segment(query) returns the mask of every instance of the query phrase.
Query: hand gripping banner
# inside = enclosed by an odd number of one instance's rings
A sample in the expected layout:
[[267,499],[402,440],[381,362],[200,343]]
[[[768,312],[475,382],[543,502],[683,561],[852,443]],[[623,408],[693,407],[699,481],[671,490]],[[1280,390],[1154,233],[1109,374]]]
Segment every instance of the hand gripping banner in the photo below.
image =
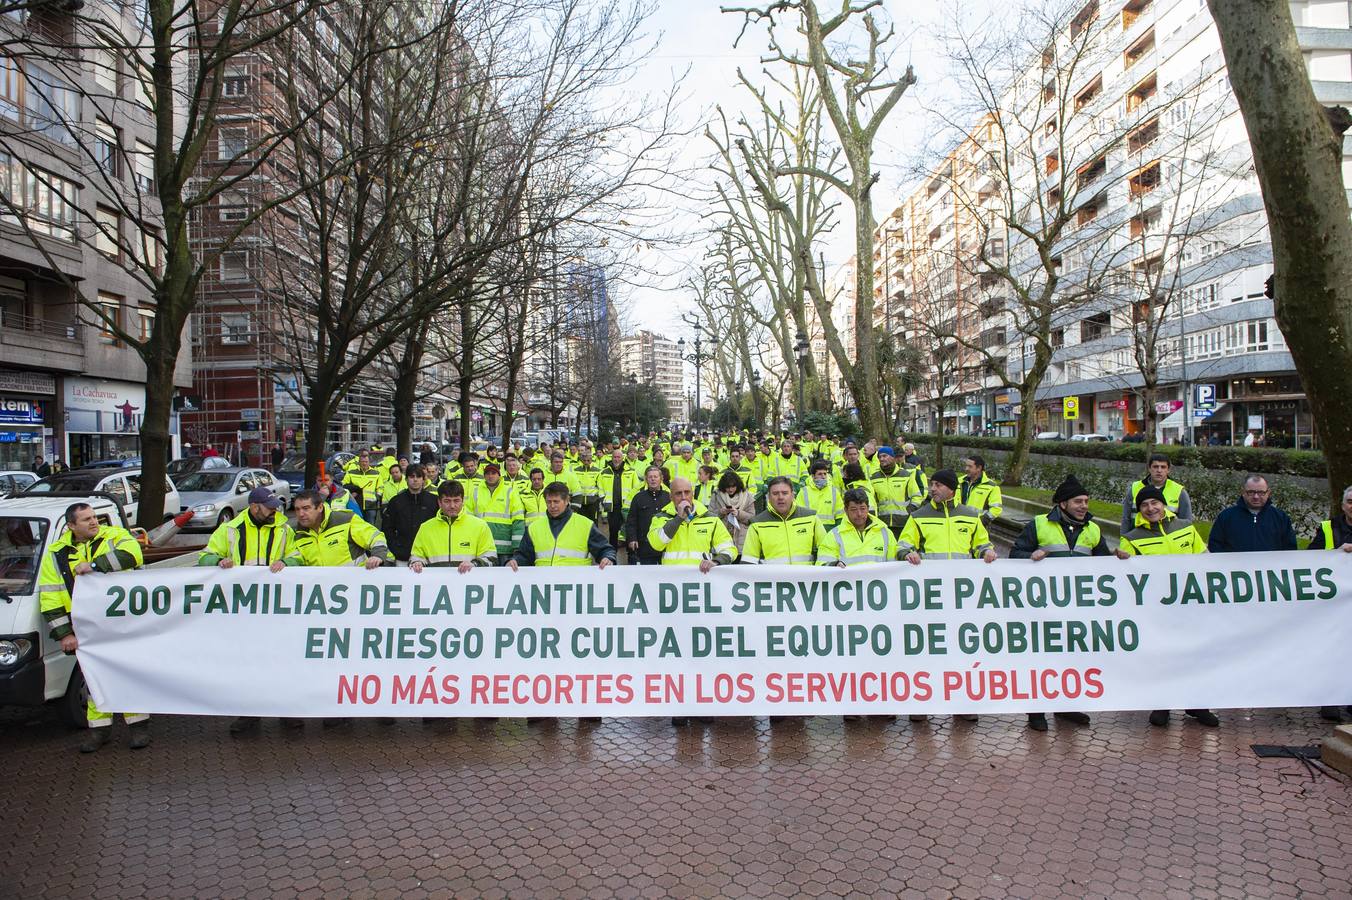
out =
[[1347,659],[1352,640],[1352,553],[1323,552],[1008,561],[933,561],[838,568],[726,566],[703,576],[692,567],[506,570],[401,569],[289,568],[285,570],[184,568],[83,576],[78,580],[73,613],[81,666],[100,709],[212,715],[313,716],[615,716],[1029,712],[1327,705],[1352,701]]

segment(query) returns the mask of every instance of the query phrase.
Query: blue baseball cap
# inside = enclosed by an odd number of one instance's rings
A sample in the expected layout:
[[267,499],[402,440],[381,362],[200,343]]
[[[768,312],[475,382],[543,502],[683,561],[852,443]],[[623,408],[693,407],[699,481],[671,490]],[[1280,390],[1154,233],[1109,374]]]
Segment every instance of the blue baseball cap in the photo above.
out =
[[248,502],[251,504],[261,504],[273,510],[279,509],[283,502],[269,489],[265,487],[256,487],[249,493]]

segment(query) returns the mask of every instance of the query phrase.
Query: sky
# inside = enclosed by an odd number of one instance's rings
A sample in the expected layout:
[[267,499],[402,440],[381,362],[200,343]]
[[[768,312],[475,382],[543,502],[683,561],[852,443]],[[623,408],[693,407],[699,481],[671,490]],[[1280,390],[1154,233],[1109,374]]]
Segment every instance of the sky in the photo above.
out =
[[[679,313],[693,309],[693,301],[680,289],[680,282],[701,265],[711,209],[702,198],[712,180],[702,166],[714,150],[702,135],[703,123],[712,120],[715,105],[721,104],[731,117],[752,106],[736,79],[737,67],[759,74],[766,42],[764,26],[750,26],[738,46],[734,47],[743,17],[719,12],[719,0],[660,0],[647,26],[656,45],[626,89],[635,93],[668,91],[674,82],[683,78],[680,119],[692,134],[680,142],[679,165],[692,170],[691,183],[676,196],[666,191],[649,199],[667,218],[667,231],[687,237],[683,245],[638,246],[630,256],[638,270],[613,289],[626,331],[645,327],[674,340],[690,330],[679,321]],[[882,176],[875,193],[875,216],[885,215],[910,186],[917,166],[936,150],[937,123],[926,110],[941,104],[956,91],[939,35],[955,14],[951,0],[886,0],[885,9],[896,27],[894,64],[899,75],[910,62],[919,80],[891,114],[875,146],[875,167]],[[828,271],[847,260],[853,248],[853,231],[843,226],[824,249]],[[964,17],[1011,6],[994,0],[961,0]],[[748,0],[731,0],[731,5],[744,5]],[[820,5],[835,7],[830,0]]]

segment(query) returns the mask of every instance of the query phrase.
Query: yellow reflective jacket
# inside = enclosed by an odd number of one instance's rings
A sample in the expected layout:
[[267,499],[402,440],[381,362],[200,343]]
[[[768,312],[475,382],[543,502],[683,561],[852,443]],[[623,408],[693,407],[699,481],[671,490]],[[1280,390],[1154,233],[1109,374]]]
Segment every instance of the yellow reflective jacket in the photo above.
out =
[[900,552],[903,556],[916,551],[923,559],[965,559],[977,557],[993,547],[978,511],[969,506],[949,502],[937,504],[931,498],[912,512],[899,538]]
[[675,506],[670,502],[655,514],[648,533],[648,542],[653,548],[663,552],[662,565],[697,565],[706,558],[723,565],[736,560],[737,551],[730,534],[721,519],[708,514],[707,507],[696,499],[693,506],[694,518],[686,520],[677,518]]
[[492,533],[487,523],[463,509],[456,518],[450,519],[441,511],[421,525],[415,537],[410,554],[410,563],[419,562],[426,566],[455,566],[464,561],[469,561],[478,566],[492,566],[496,560],[496,547]]
[[130,532],[118,526],[102,525],[93,539],[76,543],[69,528],[48,547],[42,558],[38,582],[40,610],[48,626],[51,639],[55,641],[73,633],[70,620],[71,597],[76,577],[74,569],[82,563],[89,563],[97,572],[106,573],[140,568],[143,562],[141,545]]
[[815,563],[817,554],[826,541],[826,532],[821,522],[811,510],[797,507],[783,518],[771,508],[755,517],[749,525],[742,552],[742,561],[750,563],[789,565],[811,565]]
[[330,510],[316,529],[298,529],[295,539],[302,563],[307,566],[363,566],[369,556],[385,562],[393,562],[394,558],[381,531],[349,510],[334,511]]
[[268,566],[279,560],[289,566],[302,564],[296,545],[296,535],[282,512],[277,509],[270,520],[261,526],[253,521],[247,508],[232,519],[216,528],[203,551],[199,555],[196,566],[215,566],[226,558],[238,565]]
[[818,563],[822,565],[833,565],[842,562],[847,566],[878,562],[893,561],[898,558],[899,545],[888,527],[875,516],[871,516],[862,531],[846,519],[829,532],[818,556]]

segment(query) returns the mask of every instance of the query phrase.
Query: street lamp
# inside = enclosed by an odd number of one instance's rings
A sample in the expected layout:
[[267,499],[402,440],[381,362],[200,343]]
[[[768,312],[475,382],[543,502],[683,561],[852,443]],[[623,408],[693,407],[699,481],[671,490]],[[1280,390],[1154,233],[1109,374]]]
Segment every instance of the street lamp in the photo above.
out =
[[753,369],[749,377],[751,389],[753,408],[754,429],[759,430],[761,426],[761,422],[758,403],[758,396],[760,377],[758,372]]
[[[694,409],[699,409],[701,405],[701,374],[703,362],[713,359],[713,353],[704,353],[702,349],[702,334],[697,328],[693,344],[694,352],[690,354],[684,354],[686,343],[684,338],[677,339],[678,351],[684,360],[690,362],[694,365],[696,374],[694,402]],[[694,413],[692,408],[691,421],[693,426]]]
[[630,373],[626,379],[630,388],[631,394],[633,414],[632,418],[633,422],[634,433],[637,434],[639,430],[638,421],[638,394],[637,390],[638,382],[634,374]]
[[803,332],[799,331],[796,335],[794,350],[797,360],[799,372],[798,385],[798,394],[797,417],[800,429],[804,413],[805,401],[805,374],[806,362],[810,346],[807,337]]

